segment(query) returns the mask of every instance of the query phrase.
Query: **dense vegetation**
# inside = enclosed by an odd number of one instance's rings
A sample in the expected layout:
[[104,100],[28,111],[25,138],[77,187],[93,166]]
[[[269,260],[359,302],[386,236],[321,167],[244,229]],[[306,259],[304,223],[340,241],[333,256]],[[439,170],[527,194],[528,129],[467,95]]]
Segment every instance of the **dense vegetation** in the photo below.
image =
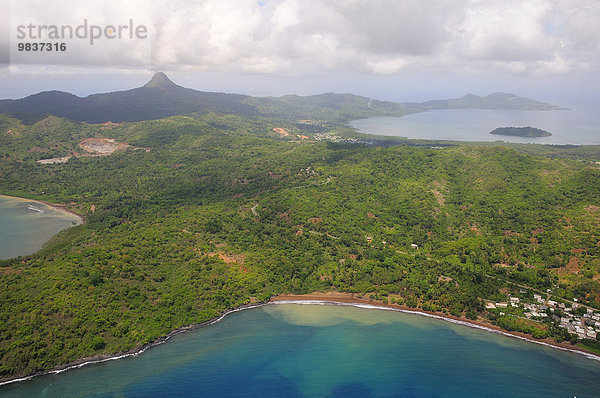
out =
[[501,127],[497,128],[490,132],[490,134],[510,136],[527,137],[547,137],[552,135],[552,134],[544,130],[539,129],[528,126],[529,127]]
[[[544,336],[559,336],[561,331],[531,325],[485,312],[483,300],[504,300],[517,284],[568,298],[600,308],[600,169],[587,161],[555,160],[499,146],[457,146],[441,149],[402,146],[378,147],[313,140],[317,126],[267,118],[206,113],[110,126],[79,123],[52,117],[28,127],[12,117],[0,117],[0,192],[69,204],[86,216],[88,223],[63,231],[34,256],[0,262],[0,378],[33,372],[90,355],[115,353],[132,349],[184,325],[203,322],[232,307],[266,299],[278,293],[336,289],[419,308],[473,318],[488,316],[501,326]],[[105,157],[74,157],[66,163],[42,165],[35,160],[78,152],[78,142],[85,137],[109,137],[134,147]],[[290,135],[280,136],[272,128],[284,128]]]

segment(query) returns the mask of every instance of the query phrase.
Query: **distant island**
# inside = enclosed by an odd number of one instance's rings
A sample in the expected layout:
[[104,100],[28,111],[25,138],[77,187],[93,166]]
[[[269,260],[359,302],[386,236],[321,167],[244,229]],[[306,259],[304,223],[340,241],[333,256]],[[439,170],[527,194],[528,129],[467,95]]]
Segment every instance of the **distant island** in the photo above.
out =
[[444,100],[434,100],[421,103],[409,104],[424,110],[453,109],[499,109],[522,110],[535,110],[540,111],[563,110],[569,110],[566,108],[527,98],[521,97],[511,93],[497,92],[483,97],[472,94],[467,94],[460,98]]
[[489,133],[491,134],[509,136],[514,136],[531,138],[540,137],[547,137],[553,135],[549,132],[536,128],[528,126],[529,127],[503,127],[497,128]]

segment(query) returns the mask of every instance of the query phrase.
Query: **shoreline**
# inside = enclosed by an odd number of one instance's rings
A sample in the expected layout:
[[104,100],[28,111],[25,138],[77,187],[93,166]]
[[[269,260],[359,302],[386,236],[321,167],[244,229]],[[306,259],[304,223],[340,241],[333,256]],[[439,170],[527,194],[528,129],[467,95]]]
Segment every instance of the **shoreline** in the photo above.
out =
[[13,196],[10,195],[0,194],[0,198],[15,199],[13,200],[25,201],[29,202],[40,203],[58,210],[74,215],[79,218],[82,224],[86,224],[86,218],[81,214],[71,209],[67,208],[67,205],[54,203],[43,200],[26,198]]
[[228,315],[232,313],[254,308],[258,308],[268,304],[268,300],[244,305],[228,310],[221,314],[204,322],[184,326],[173,330],[167,334],[141,346],[127,351],[108,355],[99,355],[90,357],[86,357],[64,364],[56,366],[48,370],[39,371],[27,376],[15,376],[14,378],[0,379],[0,388],[11,384],[30,380],[36,377],[58,374],[69,370],[83,367],[89,365],[112,361],[130,357],[136,357],[142,354],[148,349],[163,344],[176,335],[208,326],[212,325],[220,321]]
[[337,305],[353,305],[362,308],[369,308],[394,311],[399,312],[418,315],[441,320],[452,323],[511,337],[537,344],[578,354],[594,360],[600,361],[600,354],[572,345],[568,342],[559,343],[551,339],[537,339],[530,335],[520,332],[512,331],[508,331],[490,323],[482,320],[473,320],[463,317],[457,317],[452,315],[439,312],[429,312],[419,309],[396,304],[386,304],[379,301],[371,301],[370,299],[358,298],[354,293],[332,292],[325,293],[312,293],[304,295],[284,294],[272,297],[269,303],[287,303],[308,304],[312,302],[317,303]]
[[220,321],[230,314],[244,310],[262,307],[268,305],[294,304],[303,305],[328,305],[351,306],[359,308],[391,311],[422,316],[509,337],[582,356],[592,360],[600,361],[600,355],[572,345],[568,343],[560,343],[547,339],[537,339],[524,333],[507,331],[486,322],[453,316],[441,313],[433,313],[395,304],[386,304],[356,297],[352,293],[332,292],[326,293],[313,293],[304,295],[284,294],[271,297],[268,301],[264,301],[243,305],[229,310],[204,322],[189,325],[178,328],[159,338],[138,348],[110,355],[102,355],[87,357],[55,367],[49,370],[40,371],[27,376],[21,376],[0,380],[0,387],[32,379],[39,376],[52,375],[94,364],[112,361],[130,357],[136,357],[142,354],[148,349],[165,343],[171,338],[177,335],[212,325]]

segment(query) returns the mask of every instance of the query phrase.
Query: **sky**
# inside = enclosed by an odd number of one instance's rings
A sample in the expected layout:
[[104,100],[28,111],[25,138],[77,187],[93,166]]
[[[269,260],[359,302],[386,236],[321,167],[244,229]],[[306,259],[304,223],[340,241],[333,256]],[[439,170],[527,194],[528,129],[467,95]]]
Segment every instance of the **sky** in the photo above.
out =
[[[76,1],[0,0],[0,98],[18,98],[44,90],[56,89],[84,96],[94,93],[127,89],[143,85],[156,71],[164,71],[177,84],[204,91],[234,92],[255,95],[314,94],[324,92],[349,92],[383,100],[410,101],[458,97],[468,92],[481,95],[503,91],[568,106],[577,101],[600,104],[600,70],[600,0],[250,0],[159,0],[150,2],[143,0]],[[41,40],[66,43],[67,51],[38,53],[17,50],[17,44],[38,41],[30,37],[18,37],[18,26],[41,26],[81,26],[84,20],[103,29],[131,23],[130,27],[142,26],[148,30],[145,37],[98,38],[92,45],[87,38]]]

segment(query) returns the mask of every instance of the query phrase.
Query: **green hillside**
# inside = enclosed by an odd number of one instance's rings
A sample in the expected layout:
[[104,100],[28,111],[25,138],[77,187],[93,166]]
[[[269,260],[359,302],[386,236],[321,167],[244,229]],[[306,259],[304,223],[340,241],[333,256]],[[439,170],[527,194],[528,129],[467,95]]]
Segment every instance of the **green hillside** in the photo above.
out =
[[[0,192],[64,203],[85,215],[88,223],[59,233],[37,255],[0,262],[0,379],[27,374],[88,356],[121,352],[143,345],[179,327],[208,320],[226,310],[280,293],[303,293],[333,289],[400,302],[414,308],[476,318],[485,318],[506,328],[524,330],[525,326],[484,308],[484,300],[504,301],[517,283],[528,288],[528,293],[551,289],[553,295],[600,308],[600,169],[593,163],[529,155],[515,149],[498,146],[457,146],[440,149],[402,146],[379,147],[317,139],[310,126],[266,118],[206,113],[108,126],[51,118],[30,126],[5,116],[0,119]],[[81,139],[104,137],[132,145],[109,156],[76,156],[62,164],[38,164],[35,160],[78,152]],[[526,330],[541,337],[569,338],[551,322]],[[288,136],[273,131],[274,127],[287,130]],[[338,127],[320,125],[327,132]]]

